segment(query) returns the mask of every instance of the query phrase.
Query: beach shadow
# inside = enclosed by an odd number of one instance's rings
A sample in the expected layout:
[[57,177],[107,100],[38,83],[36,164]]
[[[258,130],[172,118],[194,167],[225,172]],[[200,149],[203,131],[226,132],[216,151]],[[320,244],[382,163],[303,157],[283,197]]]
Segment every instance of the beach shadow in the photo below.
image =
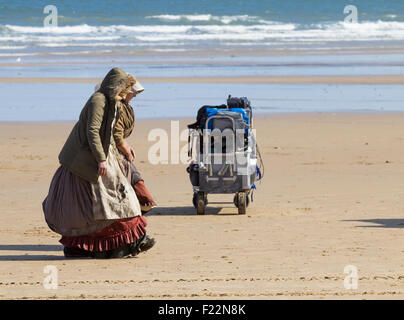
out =
[[[179,207],[157,207],[151,210],[149,213],[145,214],[146,218],[148,216],[197,216],[199,217],[196,212],[196,209],[192,206],[187,206],[183,207],[177,206]],[[208,205],[205,210],[205,215],[218,215],[221,211],[224,208],[218,207],[209,207],[209,205]],[[237,215],[237,211],[236,213],[227,213],[221,215]]]
[[375,225],[356,226],[356,227],[365,228],[404,228],[404,219],[359,219],[357,220],[344,220],[342,221],[349,222],[355,222],[370,223]]
[[63,256],[51,255],[31,255],[28,254],[24,255],[6,255],[0,256],[0,261],[54,261],[65,260],[67,259]]
[[30,252],[34,251],[48,251],[61,252],[64,246],[58,245],[38,245],[32,244],[20,245],[8,244],[6,245],[0,245],[0,251],[23,251],[26,253],[22,255],[0,255],[0,261],[45,261],[64,260],[65,258],[64,256],[43,254],[35,255],[30,254]]
[[0,250],[7,251],[60,251],[64,248],[63,247],[62,245],[36,245],[32,244],[22,245],[16,245],[12,244],[10,245],[0,245]]

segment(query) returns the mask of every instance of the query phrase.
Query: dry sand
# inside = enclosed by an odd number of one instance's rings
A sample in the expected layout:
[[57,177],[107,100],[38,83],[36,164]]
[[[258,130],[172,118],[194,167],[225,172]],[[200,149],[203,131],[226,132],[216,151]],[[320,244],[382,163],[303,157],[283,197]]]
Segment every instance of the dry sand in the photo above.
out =
[[[210,204],[206,216],[197,216],[191,204],[192,189],[183,165],[150,165],[147,158],[147,150],[154,142],[147,142],[147,133],[155,127],[170,128],[169,120],[138,121],[133,135],[129,140],[136,150],[136,162],[159,205],[148,218],[148,232],[157,239],[154,249],[135,258],[114,260],[66,260],[63,256],[58,235],[50,231],[44,221],[40,204],[47,193],[50,181],[58,165],[57,156],[73,124],[69,123],[0,123],[0,211],[0,298],[67,298],[224,299],[295,299],[330,298],[334,299],[404,298],[404,134],[404,114],[353,114],[311,113],[300,114],[257,116],[254,121],[265,165],[265,178],[258,188],[245,216],[239,216],[233,204]],[[58,268],[59,286],[57,290],[43,289],[44,268],[48,264]],[[345,265],[355,265],[358,269],[358,290],[344,289]],[[209,196],[210,201],[232,201],[232,195],[222,196]],[[181,120],[182,128],[192,120]]]

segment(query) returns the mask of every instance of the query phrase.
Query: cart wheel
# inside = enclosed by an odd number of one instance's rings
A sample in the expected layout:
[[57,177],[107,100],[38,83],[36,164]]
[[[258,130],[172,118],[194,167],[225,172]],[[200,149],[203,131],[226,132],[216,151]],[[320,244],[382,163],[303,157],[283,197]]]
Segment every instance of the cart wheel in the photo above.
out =
[[[197,208],[198,194],[198,192],[194,192],[193,195],[192,202],[194,207]],[[208,194],[204,192],[203,191],[204,195],[205,207],[208,204],[207,195]]]
[[207,206],[208,202],[208,198],[207,197],[208,193],[206,192],[204,192],[204,198],[205,206]]
[[233,199],[233,204],[234,202],[235,207],[238,207],[238,193],[236,193]]
[[247,202],[248,202],[247,198],[248,198],[247,194],[244,192],[240,192],[235,196],[237,196],[238,212],[240,214],[246,214],[247,206]]
[[200,215],[204,215],[205,213],[205,209],[207,202],[207,194],[206,196],[204,192],[200,192],[196,193],[196,204],[197,214]]
[[194,192],[193,195],[192,201],[194,208],[197,208],[197,192]]
[[[233,202],[236,208],[237,207],[238,209],[238,193],[236,193],[234,197]],[[247,199],[246,206],[248,207],[250,200],[248,195],[246,195],[246,201]]]

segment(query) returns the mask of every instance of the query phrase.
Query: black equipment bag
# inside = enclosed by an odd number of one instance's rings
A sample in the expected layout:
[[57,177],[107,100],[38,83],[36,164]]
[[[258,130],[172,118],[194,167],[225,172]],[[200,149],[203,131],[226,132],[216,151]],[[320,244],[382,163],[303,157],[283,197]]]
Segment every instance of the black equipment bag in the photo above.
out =
[[223,104],[222,105],[216,106],[205,105],[203,106],[198,110],[196,122],[187,126],[190,129],[203,129],[205,125],[207,118],[206,110],[207,108],[224,109],[228,109],[227,105]]
[[252,116],[252,110],[250,101],[245,97],[233,97],[229,95],[227,100],[227,104],[228,105],[224,104],[217,106],[204,105],[198,110],[196,122],[187,126],[190,129],[203,129],[205,125],[207,117],[206,108],[224,109],[237,108],[242,108],[246,110],[250,121]]

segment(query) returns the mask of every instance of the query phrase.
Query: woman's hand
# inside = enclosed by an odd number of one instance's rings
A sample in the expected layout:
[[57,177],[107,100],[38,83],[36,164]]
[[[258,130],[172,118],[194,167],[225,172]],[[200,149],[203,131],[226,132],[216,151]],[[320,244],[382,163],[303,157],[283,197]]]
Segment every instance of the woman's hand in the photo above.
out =
[[135,154],[133,149],[130,146],[128,151],[127,149],[127,152],[125,156],[126,158],[129,162],[133,162],[135,158]]
[[107,176],[107,168],[106,161],[102,161],[98,163],[98,174],[101,176]]
[[118,150],[123,154],[128,161],[133,162],[135,158],[135,153],[132,148],[128,145],[128,144],[124,139],[124,141],[119,147],[118,145]]
[[129,161],[132,161],[130,162],[134,161],[134,160],[136,156],[134,151],[132,147],[129,147],[130,151],[130,153],[133,159]]

